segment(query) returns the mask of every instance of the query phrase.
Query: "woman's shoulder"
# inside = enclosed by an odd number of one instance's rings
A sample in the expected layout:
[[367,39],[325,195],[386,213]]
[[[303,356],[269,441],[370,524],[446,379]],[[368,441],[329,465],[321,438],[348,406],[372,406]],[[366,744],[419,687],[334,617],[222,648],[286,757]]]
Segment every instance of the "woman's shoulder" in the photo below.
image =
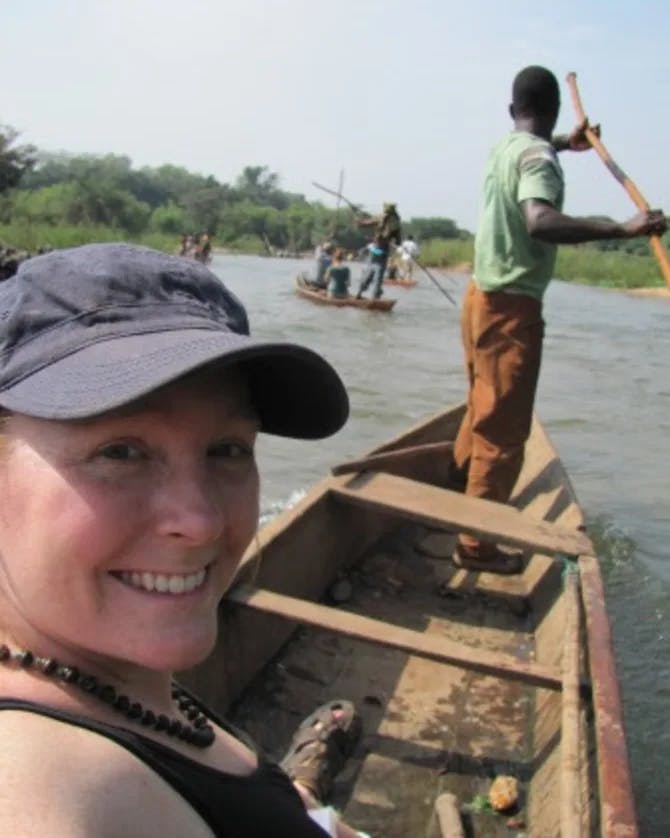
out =
[[85,729],[61,723],[50,718],[23,711],[0,712],[0,737],[3,743],[3,752],[0,761],[0,786],[3,790],[0,812],[0,833],[26,836],[49,835],[59,836],[122,835],[131,838],[158,833],[164,838],[185,835],[211,838],[212,833],[190,805],[157,774],[129,752],[111,740]]

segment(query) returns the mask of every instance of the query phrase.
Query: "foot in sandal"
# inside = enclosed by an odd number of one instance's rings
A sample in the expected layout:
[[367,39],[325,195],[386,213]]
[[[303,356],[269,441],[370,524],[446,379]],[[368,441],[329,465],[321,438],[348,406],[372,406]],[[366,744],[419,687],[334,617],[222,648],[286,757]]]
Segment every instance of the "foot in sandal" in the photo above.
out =
[[451,556],[453,564],[460,568],[473,572],[485,572],[506,575],[520,574],[523,570],[523,560],[524,554],[520,551],[505,552],[495,547],[482,553],[476,550],[470,549],[459,543]]
[[330,793],[334,778],[344,766],[361,734],[361,719],[352,702],[337,699],[324,704],[302,722],[296,731],[288,751],[281,762],[281,766],[291,779],[305,787],[320,801],[324,801]]

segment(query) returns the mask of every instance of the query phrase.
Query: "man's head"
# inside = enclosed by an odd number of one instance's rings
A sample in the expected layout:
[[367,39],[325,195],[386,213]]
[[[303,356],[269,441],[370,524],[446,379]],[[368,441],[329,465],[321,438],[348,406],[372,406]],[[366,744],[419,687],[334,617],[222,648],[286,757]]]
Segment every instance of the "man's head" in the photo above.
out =
[[383,205],[383,210],[384,214],[390,214],[396,212],[396,204],[392,202],[385,202]]
[[560,107],[560,95],[559,86],[555,76],[548,69],[538,66],[529,66],[519,72],[514,79],[512,89],[512,103],[510,107],[510,113],[515,120],[528,119],[539,120],[546,124],[551,123],[549,130],[553,129]]

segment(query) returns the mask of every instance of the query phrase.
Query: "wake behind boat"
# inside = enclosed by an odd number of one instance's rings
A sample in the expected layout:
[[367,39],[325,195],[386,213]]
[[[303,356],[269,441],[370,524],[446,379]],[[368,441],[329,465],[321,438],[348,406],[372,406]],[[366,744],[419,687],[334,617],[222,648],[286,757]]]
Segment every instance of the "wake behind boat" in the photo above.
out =
[[305,274],[301,273],[296,278],[296,293],[303,298],[308,299],[315,303],[323,305],[329,305],[339,307],[352,307],[361,308],[378,311],[389,312],[396,303],[396,299],[382,298],[378,299],[362,298],[360,299],[354,296],[350,296],[343,298],[329,297],[325,290],[320,290],[309,285],[306,280]]
[[[471,498],[452,490],[448,477],[453,441],[463,413],[462,405],[426,420],[360,459],[339,465],[298,504],[267,525],[247,553],[234,586],[220,608],[221,631],[217,649],[208,662],[189,675],[189,686],[247,731],[277,758],[285,751],[299,718],[334,697],[353,700],[363,717],[363,737],[335,783],[332,801],[357,828],[385,838],[456,835],[439,827],[433,804],[445,791],[455,796],[462,811],[469,811],[470,836],[507,836],[510,813],[498,814],[485,805],[494,775],[511,775],[519,785],[519,800],[512,813],[523,832],[536,836],[637,836],[637,829],[620,703],[599,565],[591,542],[583,530],[583,516],[559,457],[536,420],[526,450],[524,465],[509,506]],[[528,555],[522,575],[505,577],[456,569],[449,560],[459,530],[525,549]]]

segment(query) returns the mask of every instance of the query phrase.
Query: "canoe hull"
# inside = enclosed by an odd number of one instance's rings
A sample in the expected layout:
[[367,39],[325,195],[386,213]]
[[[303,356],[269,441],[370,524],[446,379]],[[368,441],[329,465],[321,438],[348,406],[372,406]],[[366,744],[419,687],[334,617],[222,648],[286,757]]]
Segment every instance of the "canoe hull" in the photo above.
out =
[[[607,817],[616,823],[621,835],[636,836],[634,806],[628,811],[616,801],[631,794],[622,723],[610,704],[606,724],[593,723],[585,701],[577,707],[578,770],[571,775],[561,763],[562,713],[565,711],[560,687],[567,611],[561,584],[562,565],[547,550],[537,550],[519,577],[470,574],[455,569],[448,560],[457,527],[427,525],[399,513],[390,496],[386,505],[371,504],[372,490],[378,477],[402,487],[408,502],[447,485],[450,454],[434,455],[434,445],[454,439],[464,408],[443,411],[369,453],[384,462],[384,472],[344,473],[322,479],[298,505],[262,529],[237,575],[239,583],[317,604],[345,579],[349,598],[337,607],[337,619],[326,609],[297,623],[284,617],[225,600],[220,609],[220,637],[212,659],[188,675],[190,686],[248,730],[271,755],[280,758],[300,718],[333,697],[349,698],[362,710],[365,736],[335,787],[333,800],[352,824],[377,836],[440,835],[431,804],[444,791],[456,794],[461,806],[486,793],[494,774],[512,774],[520,780],[529,835],[566,835],[561,788],[568,778],[579,801],[582,836],[612,834],[603,829]],[[512,503],[524,519],[519,522],[521,537],[530,540],[581,532],[583,517],[559,458],[538,423],[535,423]],[[401,631],[419,632],[430,649],[441,642],[449,649],[472,649],[472,657],[493,663],[482,670],[471,662],[454,665],[396,642]],[[607,776],[606,747],[624,741],[615,800],[598,800],[598,775]],[[587,669],[590,624],[605,619],[604,604],[598,596],[589,604],[579,646],[584,678],[595,675]],[[374,627],[352,632],[326,625],[345,622],[348,613],[388,624],[387,636],[373,641]],[[472,816],[473,835],[507,835],[504,817],[485,813]],[[447,521],[463,496],[446,493],[433,514]],[[540,688],[528,682],[528,671],[552,674],[552,679]],[[609,640],[597,648],[601,663],[614,665]],[[502,515],[486,512],[486,526],[509,528]],[[617,696],[617,683],[594,683],[594,692]],[[496,661],[511,661],[511,671],[496,673]]]
[[385,279],[384,284],[386,285],[405,288],[411,288],[417,285],[419,281],[412,279],[407,280],[401,279]]
[[390,312],[396,303],[395,299],[384,298],[376,299],[365,298],[359,299],[353,296],[345,298],[339,298],[329,297],[325,291],[320,291],[314,288],[308,286],[302,273],[296,279],[296,293],[301,297],[319,305],[326,305],[340,308],[344,307],[353,308],[358,308],[383,312]]

